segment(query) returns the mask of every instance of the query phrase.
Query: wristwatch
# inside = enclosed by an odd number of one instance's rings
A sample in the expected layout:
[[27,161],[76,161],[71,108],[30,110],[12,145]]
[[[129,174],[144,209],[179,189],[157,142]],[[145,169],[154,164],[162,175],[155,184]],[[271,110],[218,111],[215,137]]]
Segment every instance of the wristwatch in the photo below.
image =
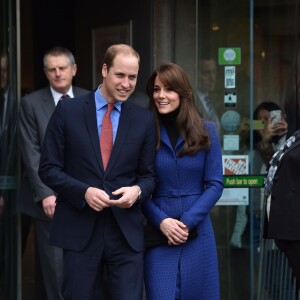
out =
[[142,196],[142,192],[140,187],[137,185],[138,189],[139,189],[138,196],[137,200],[140,200]]

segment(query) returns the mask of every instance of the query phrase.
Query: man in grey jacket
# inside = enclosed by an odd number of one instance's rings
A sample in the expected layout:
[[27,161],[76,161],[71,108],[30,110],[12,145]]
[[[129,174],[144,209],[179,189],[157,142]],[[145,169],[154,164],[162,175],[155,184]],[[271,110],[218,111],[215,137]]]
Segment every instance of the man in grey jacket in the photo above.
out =
[[63,271],[62,249],[57,248],[50,245],[48,240],[53,216],[55,211],[56,201],[56,194],[52,190],[42,183],[38,175],[41,148],[48,123],[58,101],[68,101],[68,97],[73,98],[90,92],[78,87],[72,86],[72,81],[77,71],[77,66],[73,54],[67,49],[63,47],[54,47],[45,53],[43,62],[45,74],[49,82],[49,86],[27,95],[21,100],[20,117],[20,130],[21,152],[24,169],[21,186],[20,200],[21,212],[32,217],[35,226],[36,246],[37,254],[42,275],[42,281],[45,288],[45,292],[48,300],[62,300],[61,288]]

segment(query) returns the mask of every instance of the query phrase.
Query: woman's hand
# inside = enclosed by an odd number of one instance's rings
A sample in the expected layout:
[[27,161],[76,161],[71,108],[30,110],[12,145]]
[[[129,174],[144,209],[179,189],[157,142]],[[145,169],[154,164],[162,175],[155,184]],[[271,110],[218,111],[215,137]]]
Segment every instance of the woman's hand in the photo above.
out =
[[288,125],[286,121],[283,118],[282,120],[278,122],[273,125],[273,128],[275,135],[281,136],[287,133],[288,129]]
[[274,116],[270,116],[264,123],[264,130],[263,128],[260,132],[262,137],[262,142],[261,140],[262,146],[261,144],[262,148],[267,148],[271,142],[274,136],[281,136],[287,133],[288,124],[287,123],[282,116],[281,121],[278,122],[274,124],[272,124],[272,120],[276,117]]
[[188,238],[189,233],[189,229],[185,224],[180,221],[176,219],[170,218],[165,218],[160,224],[160,229],[164,235],[168,238],[168,242],[169,246],[174,245],[178,245],[186,242]]

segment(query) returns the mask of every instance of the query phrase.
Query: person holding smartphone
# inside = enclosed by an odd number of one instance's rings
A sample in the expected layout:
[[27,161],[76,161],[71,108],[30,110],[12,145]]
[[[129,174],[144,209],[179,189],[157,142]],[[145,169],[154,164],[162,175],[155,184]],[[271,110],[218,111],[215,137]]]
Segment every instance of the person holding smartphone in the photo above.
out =
[[[286,136],[288,125],[282,112],[280,106],[273,102],[261,102],[256,108],[253,114],[253,120],[261,120],[263,123],[263,128],[258,130],[253,131],[254,148],[253,165],[253,172],[256,174],[265,174],[267,166],[274,153],[282,146],[286,139]],[[254,245],[255,253],[254,258],[258,263],[261,231],[261,212],[263,197],[263,190],[255,189],[254,194],[254,203],[253,207],[254,211]]]
[[280,147],[286,139],[286,135],[288,130],[288,125],[285,119],[285,116],[282,112],[281,107],[277,104],[273,102],[261,102],[256,108],[254,112],[253,119],[256,120],[261,120],[263,123],[263,128],[259,130],[254,131],[254,146],[261,156],[263,161],[266,165],[270,160],[272,156]]

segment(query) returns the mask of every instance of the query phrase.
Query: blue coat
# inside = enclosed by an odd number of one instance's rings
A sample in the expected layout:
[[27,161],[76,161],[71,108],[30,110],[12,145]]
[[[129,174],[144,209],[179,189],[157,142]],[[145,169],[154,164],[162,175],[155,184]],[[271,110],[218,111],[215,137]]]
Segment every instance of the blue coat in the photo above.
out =
[[177,159],[176,154],[182,149],[183,141],[180,137],[174,151],[172,147],[165,128],[161,126],[161,144],[156,157],[156,167],[158,183],[152,198],[144,201],[143,206],[143,212],[149,223],[158,228],[162,220],[168,217],[178,218],[191,229],[197,226],[198,237],[178,246],[162,246],[150,249],[145,254],[145,280],[147,295],[147,300],[174,300],[176,292],[176,283],[180,282],[180,300],[216,300],[220,298],[218,264],[215,240],[209,213],[222,194],[223,186],[223,177],[221,149],[215,123],[205,122],[209,135],[211,144],[209,150],[203,150],[192,156],[184,156]]

